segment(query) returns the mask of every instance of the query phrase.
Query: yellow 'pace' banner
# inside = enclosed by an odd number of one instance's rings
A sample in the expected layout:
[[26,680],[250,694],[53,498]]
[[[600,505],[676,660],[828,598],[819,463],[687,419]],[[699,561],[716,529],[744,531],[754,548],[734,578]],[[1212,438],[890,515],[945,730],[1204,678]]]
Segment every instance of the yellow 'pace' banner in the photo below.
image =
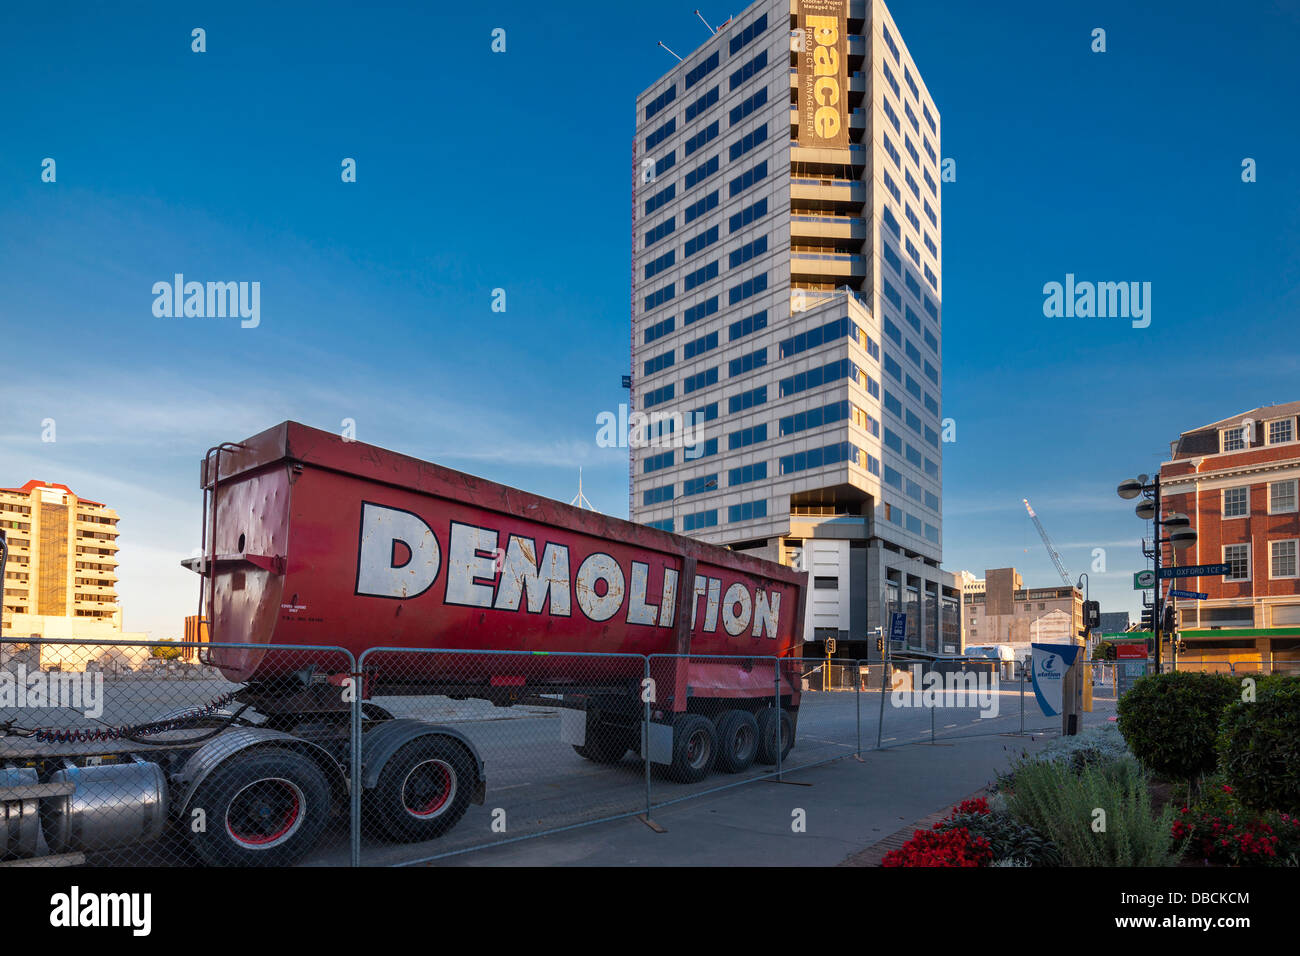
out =
[[804,44],[798,55],[799,101],[799,127],[798,142],[799,146],[843,148],[848,147],[847,24],[847,0],[798,0],[797,21]]

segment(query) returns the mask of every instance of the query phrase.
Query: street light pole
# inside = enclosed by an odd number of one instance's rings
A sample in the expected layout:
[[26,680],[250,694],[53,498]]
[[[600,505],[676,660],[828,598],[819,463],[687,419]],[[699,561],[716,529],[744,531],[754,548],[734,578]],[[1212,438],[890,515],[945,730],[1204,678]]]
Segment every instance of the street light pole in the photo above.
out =
[[[1152,606],[1152,627],[1155,646],[1154,651],[1155,672],[1159,673],[1162,667],[1163,613],[1162,578],[1163,544],[1170,543],[1172,551],[1193,546],[1197,539],[1197,534],[1186,515],[1175,512],[1166,517],[1162,512],[1162,497],[1160,476],[1158,471],[1148,484],[1146,475],[1123,481],[1117,488],[1117,494],[1124,499],[1132,499],[1141,494],[1151,500],[1137,506],[1136,513],[1139,518],[1153,521],[1153,536],[1150,554],[1154,567],[1154,576]],[[1172,529],[1169,538],[1161,537],[1164,527]]]
[[1159,471],[1157,471],[1153,480],[1155,510],[1153,516],[1154,528],[1153,545],[1155,576],[1153,604],[1153,629],[1155,644],[1155,671],[1158,675],[1162,669],[1162,609],[1161,580],[1160,575],[1162,555],[1161,539],[1162,509]]

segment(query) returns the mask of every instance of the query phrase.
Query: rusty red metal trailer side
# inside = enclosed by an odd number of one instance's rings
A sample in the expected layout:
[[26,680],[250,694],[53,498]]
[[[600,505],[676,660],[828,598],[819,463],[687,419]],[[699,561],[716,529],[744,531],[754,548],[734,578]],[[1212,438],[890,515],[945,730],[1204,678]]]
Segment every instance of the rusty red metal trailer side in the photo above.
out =
[[[357,655],[376,647],[548,652],[548,660],[528,663],[527,682],[572,682],[576,677],[630,680],[642,676],[642,663],[632,658],[565,658],[564,652],[787,657],[797,653],[802,636],[807,575],[787,567],[565,504],[293,422],[285,422],[242,442],[215,447],[203,460],[204,558],[191,564],[204,575],[203,609],[212,641],[247,644],[236,650],[213,648],[213,660],[230,679],[263,681],[304,665],[301,652],[291,660],[259,644],[343,645]],[[672,685],[673,710],[683,710],[688,695],[754,698],[772,694],[775,678],[770,665],[696,657],[688,668],[670,665],[655,674]],[[429,683],[495,686],[523,679],[517,657],[425,654],[404,656],[406,675]],[[797,682],[785,680],[783,690],[797,706]]]

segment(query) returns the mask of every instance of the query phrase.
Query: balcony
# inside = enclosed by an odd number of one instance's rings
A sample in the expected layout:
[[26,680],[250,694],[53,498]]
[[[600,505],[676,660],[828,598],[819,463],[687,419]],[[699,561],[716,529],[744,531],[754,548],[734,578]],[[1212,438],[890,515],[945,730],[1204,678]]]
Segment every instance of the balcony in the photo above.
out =
[[866,147],[862,144],[852,143],[845,149],[801,147],[796,140],[790,140],[791,152],[790,156],[792,163],[801,164],[805,170],[810,166],[821,165],[828,168],[843,167],[864,168],[867,163],[868,156]]
[[842,253],[818,253],[793,251],[790,255],[792,279],[817,280],[826,278],[849,279],[864,279],[867,274],[866,256]]
[[860,217],[823,215],[807,215],[795,213],[791,218],[791,235],[793,240],[812,241],[865,240],[868,236],[866,220]]
[[90,538],[78,533],[76,540],[76,544],[81,548],[104,549],[114,552],[120,550],[115,540]]
[[867,199],[866,184],[859,180],[793,177],[791,181],[791,199],[793,203],[810,204],[820,209],[831,211],[858,211]]

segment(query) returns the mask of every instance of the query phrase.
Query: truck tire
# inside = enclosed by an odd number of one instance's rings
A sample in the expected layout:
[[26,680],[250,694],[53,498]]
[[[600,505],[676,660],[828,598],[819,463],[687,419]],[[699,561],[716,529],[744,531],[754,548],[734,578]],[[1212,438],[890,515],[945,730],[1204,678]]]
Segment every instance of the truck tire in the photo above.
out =
[[781,745],[780,754],[782,761],[792,748],[794,743],[794,728],[792,719],[786,710],[769,707],[761,711],[757,717],[758,737],[757,762],[764,765],[773,765],[777,764],[778,729],[779,725]]
[[258,748],[235,754],[215,769],[197,789],[188,807],[205,811],[207,824],[202,833],[189,832],[192,846],[205,864],[215,866],[288,866],[314,848],[327,824],[331,808],[330,788],[324,775],[313,759],[287,748]]
[[454,826],[466,812],[476,784],[474,761],[461,742],[436,734],[417,738],[404,745],[384,764],[370,797],[367,815],[391,838],[400,842],[420,842],[440,837]]
[[677,715],[673,723],[673,758],[668,770],[669,778],[681,783],[695,783],[705,778],[713,768],[718,750],[718,736],[714,723],[703,715],[684,713]]
[[599,726],[591,729],[586,743],[582,745],[573,745],[574,751],[584,758],[600,764],[612,764],[620,762],[632,744],[631,735],[623,729],[605,726]]
[[753,763],[757,755],[759,738],[758,724],[755,718],[750,712],[742,710],[729,710],[722,715],[717,724],[717,734],[719,743],[717,761],[718,770],[728,773],[737,773],[745,770]]

